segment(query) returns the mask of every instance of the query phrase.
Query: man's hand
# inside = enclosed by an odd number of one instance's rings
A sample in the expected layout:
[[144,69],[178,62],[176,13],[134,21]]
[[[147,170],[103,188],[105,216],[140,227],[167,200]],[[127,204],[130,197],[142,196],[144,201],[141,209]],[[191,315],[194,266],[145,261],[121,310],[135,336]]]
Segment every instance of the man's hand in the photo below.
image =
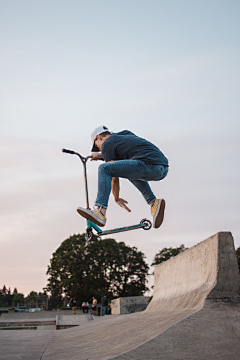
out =
[[117,177],[113,177],[112,180],[112,191],[115,201],[117,204],[125,209],[129,212],[131,212],[131,211],[126,205],[128,202],[123,199],[119,198],[120,186],[119,182],[119,178]]
[[128,202],[120,198],[117,200],[115,200],[117,204],[125,209],[129,212],[131,212],[131,211],[126,205]]
[[99,151],[99,153],[94,152],[91,154],[92,156],[90,160],[91,161],[96,161],[100,159],[102,159],[102,155]]

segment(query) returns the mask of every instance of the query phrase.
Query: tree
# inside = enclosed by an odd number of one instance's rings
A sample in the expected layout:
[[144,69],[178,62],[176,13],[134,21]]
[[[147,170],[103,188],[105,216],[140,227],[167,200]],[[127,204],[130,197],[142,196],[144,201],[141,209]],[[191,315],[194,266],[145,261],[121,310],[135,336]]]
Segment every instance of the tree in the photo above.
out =
[[0,292],[0,303],[2,307],[5,307],[12,306],[13,293],[12,295],[11,292],[10,286],[8,290],[7,289],[5,285],[4,285]]
[[7,289],[5,285],[4,285],[2,289],[3,296],[4,295],[8,294],[7,293]]
[[51,295],[51,299],[60,304],[63,296],[70,298],[74,296],[80,304],[83,301],[91,301],[92,295],[98,299],[105,294],[111,299],[121,296],[136,296],[141,295],[148,290],[146,284],[149,267],[146,263],[144,254],[135,247],[129,247],[123,242],[118,243],[113,239],[102,239],[94,235],[90,242],[86,242],[85,238],[85,234],[72,236],[65,240],[53,254],[48,267],[47,272],[49,276],[46,289]]
[[18,293],[14,293],[13,299],[12,302],[12,306],[17,306],[18,304],[20,305],[24,303],[24,294]]
[[236,251],[237,259],[238,261],[239,271],[240,273],[240,247],[238,247]]
[[156,254],[152,263],[151,266],[157,265],[166,261],[182,252],[184,252],[187,248],[183,244],[176,248],[168,247],[170,248],[164,248],[161,250]]

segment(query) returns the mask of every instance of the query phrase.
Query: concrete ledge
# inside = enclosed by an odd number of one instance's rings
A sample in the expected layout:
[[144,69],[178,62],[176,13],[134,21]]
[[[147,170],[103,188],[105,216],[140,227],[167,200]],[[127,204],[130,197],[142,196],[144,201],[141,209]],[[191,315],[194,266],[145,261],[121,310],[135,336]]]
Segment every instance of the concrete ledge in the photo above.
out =
[[20,320],[22,321],[7,321],[5,320],[0,322],[0,327],[17,326],[43,326],[52,325],[56,325],[56,320],[37,321],[34,320],[30,321]]
[[36,330],[38,329],[37,326],[9,326],[7,327],[0,327],[0,330],[5,330],[3,331],[8,330]]
[[111,314],[113,315],[128,314],[137,312],[142,311],[146,309],[148,305],[150,297],[144,296],[133,296],[131,297],[121,297],[117,299],[111,301]]
[[20,321],[12,320],[9,321],[7,320],[0,321],[0,330],[45,330],[56,329],[56,320],[52,319],[46,319],[38,320],[34,319],[36,320],[18,320]]
[[[26,320],[35,319],[46,319],[48,318],[52,319],[56,319],[56,316],[60,315],[64,315],[75,316],[70,308],[69,310],[68,310],[49,311],[33,312],[11,313],[2,313],[0,317],[0,321],[5,320],[12,320],[10,319],[19,320],[23,319],[21,320],[28,319]],[[78,309],[76,311],[77,316],[78,315],[83,315],[83,314],[82,310]]]
[[92,320],[94,320],[94,318],[91,314],[89,315],[74,315],[76,316],[60,315],[56,316],[56,328],[57,330],[61,329],[65,329],[85,324]]

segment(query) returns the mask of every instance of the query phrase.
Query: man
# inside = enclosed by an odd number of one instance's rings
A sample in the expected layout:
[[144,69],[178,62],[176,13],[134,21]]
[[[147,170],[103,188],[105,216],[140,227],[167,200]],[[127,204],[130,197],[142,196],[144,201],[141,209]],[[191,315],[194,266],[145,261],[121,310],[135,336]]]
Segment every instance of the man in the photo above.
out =
[[105,316],[106,312],[106,311],[108,304],[107,296],[105,294],[101,299],[102,312],[102,316]]
[[95,203],[96,209],[93,210],[81,208],[76,209],[80,215],[98,225],[103,227],[106,223],[106,212],[111,189],[116,203],[125,209],[129,212],[131,211],[127,205],[127,201],[119,197],[120,189],[119,178],[127,178],[141,192],[147,202],[151,207],[154,228],[159,228],[163,221],[165,206],[165,200],[156,198],[149,185],[148,181],[159,181],[166,177],[168,170],[168,160],[160,150],[155,145],[127,130],[116,133],[112,133],[106,126],[100,126],[92,132],[91,136],[92,144],[92,160],[97,160],[102,159],[106,162],[99,166],[98,173],[98,191]]
[[97,301],[95,297],[92,297],[92,309],[93,315],[97,315]]
[[70,299],[70,303],[72,307],[73,314],[75,315],[76,313],[77,306],[77,302],[75,298],[76,297],[73,297]]
[[83,302],[82,305],[83,314],[85,313],[89,313],[88,312],[89,303],[87,302]]

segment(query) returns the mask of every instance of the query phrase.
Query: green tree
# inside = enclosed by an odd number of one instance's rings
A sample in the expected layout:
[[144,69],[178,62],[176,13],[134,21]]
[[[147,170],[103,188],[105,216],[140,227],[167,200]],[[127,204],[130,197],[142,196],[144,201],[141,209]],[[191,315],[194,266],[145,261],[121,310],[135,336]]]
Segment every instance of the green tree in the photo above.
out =
[[65,240],[53,254],[48,267],[47,274],[49,277],[46,289],[51,295],[51,300],[56,303],[60,304],[64,295],[68,298],[75,297],[80,304],[83,301],[91,301],[92,295],[99,299],[105,294],[111,299],[121,296],[134,296],[143,295],[148,289],[146,285],[149,267],[146,263],[144,254],[135,247],[129,247],[123,242],[118,243],[113,239],[101,239],[94,235],[90,242],[86,242],[85,238],[85,234],[72,236]]
[[3,293],[3,289],[0,289],[0,307],[3,307],[4,296]]
[[7,294],[7,289],[5,285],[4,285],[2,289],[2,294],[5,295]]
[[12,301],[12,306],[17,306],[18,304],[21,305],[24,303],[24,294],[18,293],[14,293]]
[[5,307],[12,306],[13,293],[12,295],[11,292],[10,286],[8,290],[7,289],[5,285],[4,285],[0,292],[0,303],[2,307]]
[[238,247],[236,251],[237,259],[238,261],[239,271],[240,273],[240,247]]
[[166,261],[175,256],[188,249],[182,244],[179,247],[175,248],[170,247],[168,248],[164,248],[161,250],[156,254],[152,263],[151,266],[157,265]]

